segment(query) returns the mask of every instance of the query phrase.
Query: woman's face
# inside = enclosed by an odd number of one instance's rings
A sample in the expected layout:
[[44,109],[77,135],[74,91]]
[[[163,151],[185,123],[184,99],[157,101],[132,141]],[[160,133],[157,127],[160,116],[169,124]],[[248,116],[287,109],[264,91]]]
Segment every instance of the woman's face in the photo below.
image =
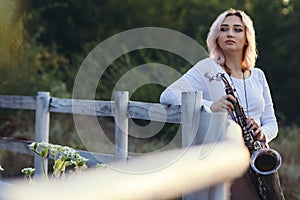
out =
[[243,52],[244,51],[244,47],[246,43],[246,38],[245,27],[242,22],[240,18],[240,17],[233,15],[231,16],[227,16],[223,22],[220,27],[218,39],[217,41],[221,49],[222,49],[225,54],[226,50],[227,52],[234,51],[239,51]]

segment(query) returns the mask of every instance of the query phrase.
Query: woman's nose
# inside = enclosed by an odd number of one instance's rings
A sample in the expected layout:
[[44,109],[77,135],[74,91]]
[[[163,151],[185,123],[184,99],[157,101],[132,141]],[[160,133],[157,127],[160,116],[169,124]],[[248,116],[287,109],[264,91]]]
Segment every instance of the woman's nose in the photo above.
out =
[[230,29],[228,31],[227,37],[233,37],[233,31],[234,30]]

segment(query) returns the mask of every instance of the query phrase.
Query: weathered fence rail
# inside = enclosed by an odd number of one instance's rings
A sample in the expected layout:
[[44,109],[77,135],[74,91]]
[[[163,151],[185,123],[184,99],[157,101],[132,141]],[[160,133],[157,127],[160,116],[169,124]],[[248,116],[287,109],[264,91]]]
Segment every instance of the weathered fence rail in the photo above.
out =
[[[0,108],[30,110],[34,110],[36,114],[35,133],[35,141],[41,142],[42,141],[48,142],[49,134],[49,115],[51,112],[56,113],[61,113],[87,115],[110,117],[116,117],[116,110],[115,102],[124,102],[124,100],[119,100],[119,96],[127,92],[118,92],[114,101],[85,100],[75,99],[70,99],[51,97],[48,92],[39,92],[37,96],[18,96],[0,95]],[[149,103],[143,102],[129,101],[125,102],[126,108],[125,113],[120,117],[115,129],[118,130],[125,130],[119,126],[122,124],[126,126],[127,122],[125,120],[127,113],[129,118],[164,122],[175,123],[180,123],[181,115],[181,111],[180,106],[167,106],[156,103]],[[121,158],[125,159],[127,156],[126,152],[122,152],[123,156],[119,157],[120,152],[116,152],[114,156],[99,153],[80,151],[83,154],[90,160],[87,164],[91,165],[95,165],[97,160],[105,163],[114,161]],[[10,147],[4,144],[8,141],[0,141],[0,148],[17,152],[29,153],[24,150],[24,141],[15,141],[13,146]],[[121,138],[117,136],[115,144],[122,148],[115,149],[117,150],[123,149],[127,149],[126,145],[127,141],[126,137]],[[36,156],[35,161],[36,174],[41,176],[43,172],[40,157]],[[116,135],[122,136],[122,133],[116,133]]]
[[[202,92],[183,93],[182,98],[182,105],[173,105],[169,106],[156,103],[150,103],[131,101],[128,98],[128,92],[116,92],[114,101],[100,101],[90,100],[68,99],[51,97],[48,92],[39,92],[36,97],[26,96],[10,96],[0,95],[0,108],[19,109],[23,109],[34,110],[36,115],[35,122],[35,141],[39,142],[43,141],[47,142],[49,138],[49,127],[50,113],[53,112],[86,115],[114,117],[115,121],[115,154],[111,155],[84,151],[80,153],[91,160],[90,164],[95,164],[96,161],[106,163],[118,160],[128,160],[128,154],[128,119],[131,118],[162,122],[174,123],[181,124],[182,136],[182,147],[195,150],[189,151],[185,155],[189,158],[194,155],[194,159],[188,159],[184,162],[174,163],[175,171],[173,167],[169,173],[167,168],[168,175],[161,174],[161,179],[157,178],[157,174],[153,174],[155,178],[159,180],[161,184],[158,186],[152,185],[140,199],[151,199],[168,197],[172,197],[176,194],[194,191],[197,189],[207,188],[195,195],[189,196],[183,196],[191,199],[198,199],[200,194],[201,199],[226,199],[228,196],[228,188],[226,180],[234,178],[240,175],[245,170],[248,165],[248,155],[242,141],[239,128],[231,129],[235,136],[240,135],[240,141],[235,143],[229,142],[233,147],[235,153],[239,149],[241,153],[237,154],[241,163],[233,162],[227,164],[223,158],[221,164],[217,161],[195,158],[196,148],[190,148],[191,145],[203,144],[198,149],[201,153],[206,148],[211,148],[213,153],[219,153],[214,159],[229,157],[228,153],[229,146],[225,145],[224,150],[217,148],[212,148],[223,142],[227,140],[225,134],[228,125],[225,113],[207,113],[202,110]],[[11,151],[15,151],[25,153],[31,153],[26,150],[26,142],[22,141],[14,141],[9,145],[5,142],[0,140],[0,148]],[[129,163],[123,163],[124,166],[141,165],[145,160],[145,164],[150,161],[146,159],[153,159],[157,156],[162,158],[159,153],[150,158],[140,158]],[[35,166],[37,175],[43,174],[42,167],[42,161],[37,157],[35,157]],[[129,177],[119,174],[119,180],[116,176],[115,172],[106,172],[108,177],[112,176],[118,179],[113,180],[120,183]],[[177,191],[168,188],[173,187],[178,177],[183,181]],[[136,185],[141,184],[145,190],[148,185],[141,179],[136,179],[132,177],[136,181]],[[102,196],[99,192],[94,192],[90,199],[96,199]],[[222,178],[215,178],[215,173],[223,170],[225,176],[219,176]],[[105,191],[110,191],[113,195],[111,199],[118,199],[118,193],[113,198],[115,192],[113,188],[111,190],[105,189]],[[79,195],[84,195],[89,194],[90,190],[86,189]],[[85,178],[81,176],[82,180],[78,179],[78,187]],[[163,191],[173,192],[173,194],[166,195]],[[67,192],[69,186],[65,185],[60,188],[65,188]],[[99,187],[106,188],[110,184],[106,184]],[[86,183],[92,185],[99,180],[93,180],[93,183]],[[39,190],[42,191],[48,190],[50,187]],[[229,173],[229,169],[237,171]],[[134,187],[134,183],[130,183],[130,187]],[[8,196],[0,195],[0,199]],[[212,161],[216,164],[212,168]],[[3,191],[12,191],[8,188]],[[132,194],[131,197],[135,195],[129,188]],[[154,195],[159,190],[160,194]],[[185,150],[173,150],[175,152]],[[204,147],[208,145],[213,145],[209,147]],[[163,179],[168,177],[170,180]],[[166,153],[162,152],[165,157]],[[171,156],[173,152],[169,152]],[[183,169],[188,171],[180,171]]]
[[0,107],[3,108],[18,109],[22,109],[35,110],[36,108],[36,97],[34,96],[14,96],[4,95],[0,95]]
[[[85,100],[70,99],[51,97],[49,104],[49,112],[76,114],[103,116],[107,116],[112,117],[113,113],[114,101]],[[162,105],[158,103],[149,103],[143,102],[129,101],[128,106],[128,111],[130,118],[158,121],[173,123],[180,123],[181,110],[179,105]],[[18,96],[0,95],[0,108],[16,109],[29,110],[36,110],[36,96]]]

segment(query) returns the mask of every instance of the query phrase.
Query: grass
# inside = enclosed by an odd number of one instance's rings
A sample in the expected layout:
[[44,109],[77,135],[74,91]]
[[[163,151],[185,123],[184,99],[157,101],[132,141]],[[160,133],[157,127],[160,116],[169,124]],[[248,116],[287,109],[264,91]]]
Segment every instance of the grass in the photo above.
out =
[[300,154],[299,156],[300,148],[300,126],[287,126],[285,127],[280,127],[279,131],[278,136],[275,140],[270,143],[271,147],[276,150],[281,154],[283,161],[282,165],[279,171],[282,186],[286,199],[291,200],[300,200],[300,186],[299,188],[300,180]]

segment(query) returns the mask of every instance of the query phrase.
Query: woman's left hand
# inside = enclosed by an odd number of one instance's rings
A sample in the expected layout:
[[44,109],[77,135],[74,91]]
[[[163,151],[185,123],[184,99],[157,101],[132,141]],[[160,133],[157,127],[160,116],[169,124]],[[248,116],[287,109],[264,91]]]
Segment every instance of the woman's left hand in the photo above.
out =
[[247,124],[249,128],[249,130],[253,130],[254,136],[260,141],[266,142],[265,141],[265,137],[262,131],[262,129],[260,125],[255,121],[253,117],[248,117],[248,124]]

